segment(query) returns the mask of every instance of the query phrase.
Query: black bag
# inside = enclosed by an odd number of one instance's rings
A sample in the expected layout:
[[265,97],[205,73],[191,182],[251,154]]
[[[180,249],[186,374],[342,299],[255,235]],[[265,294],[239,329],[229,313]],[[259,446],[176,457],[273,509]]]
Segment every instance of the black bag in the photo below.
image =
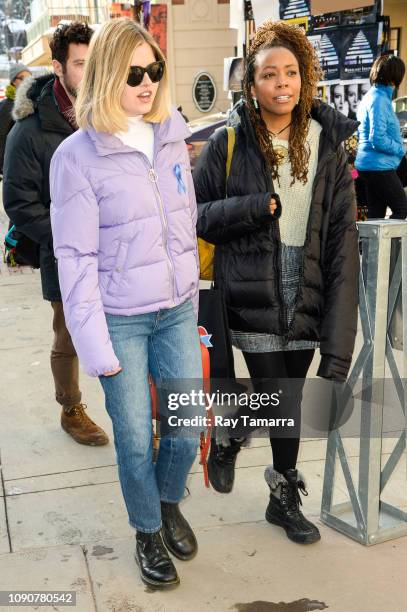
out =
[[226,307],[222,291],[213,287],[209,289],[201,289],[199,292],[199,303],[198,324],[206,329],[207,333],[212,335],[210,341],[212,346],[208,348],[210,360],[210,375],[211,381],[216,379],[216,388],[213,389],[214,392],[218,391],[222,393],[234,393],[238,395],[247,391],[247,386],[243,383],[236,380],[234,364],[234,359]]
[[217,289],[212,286],[210,289],[201,289],[199,292],[199,305],[198,324],[204,327],[211,336],[211,342],[213,346],[209,348],[211,378],[228,379],[235,379],[234,360],[230,334],[228,323],[226,307],[221,290]]
[[30,266],[36,269],[40,267],[40,246],[25,235],[22,232],[18,231],[14,225],[12,225],[6,235],[4,240],[5,250],[4,262],[9,266],[24,265]]

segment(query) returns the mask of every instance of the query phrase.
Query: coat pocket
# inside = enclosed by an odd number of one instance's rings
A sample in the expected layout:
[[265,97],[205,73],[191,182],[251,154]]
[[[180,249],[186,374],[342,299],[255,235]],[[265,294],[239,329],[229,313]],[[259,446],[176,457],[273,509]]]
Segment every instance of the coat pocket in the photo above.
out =
[[129,242],[120,242],[117,252],[113,270],[106,290],[109,295],[114,295],[117,289],[120,284],[125,268],[126,260],[129,247]]

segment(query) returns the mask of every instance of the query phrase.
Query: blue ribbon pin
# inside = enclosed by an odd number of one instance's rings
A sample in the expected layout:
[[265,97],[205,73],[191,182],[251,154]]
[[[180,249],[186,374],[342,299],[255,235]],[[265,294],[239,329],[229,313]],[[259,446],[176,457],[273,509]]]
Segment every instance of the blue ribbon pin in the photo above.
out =
[[185,184],[182,177],[182,170],[180,164],[176,164],[173,168],[173,171],[175,176],[177,180],[178,188],[178,193],[182,194],[187,192]]

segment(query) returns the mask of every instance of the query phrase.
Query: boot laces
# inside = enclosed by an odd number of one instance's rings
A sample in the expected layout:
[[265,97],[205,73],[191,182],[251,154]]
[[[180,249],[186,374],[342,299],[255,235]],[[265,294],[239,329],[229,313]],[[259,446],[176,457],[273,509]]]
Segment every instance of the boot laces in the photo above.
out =
[[164,557],[167,558],[167,552],[164,546],[160,536],[158,532],[151,539],[147,544],[146,547],[149,546],[151,553],[153,555],[154,561],[152,562],[156,563]]
[[240,444],[225,446],[219,445],[217,449],[216,459],[218,464],[225,465],[233,465],[235,459],[240,450]]
[[287,510],[300,516],[302,516],[302,514],[299,506],[302,506],[302,500],[300,495],[300,491],[303,496],[308,496],[308,493],[306,489],[303,481],[292,482],[282,483],[281,498],[282,503],[287,506]]
[[96,425],[92,420],[86,413],[87,405],[82,403],[81,403],[74,405],[69,414],[78,417],[79,421],[82,423],[90,424],[95,426]]

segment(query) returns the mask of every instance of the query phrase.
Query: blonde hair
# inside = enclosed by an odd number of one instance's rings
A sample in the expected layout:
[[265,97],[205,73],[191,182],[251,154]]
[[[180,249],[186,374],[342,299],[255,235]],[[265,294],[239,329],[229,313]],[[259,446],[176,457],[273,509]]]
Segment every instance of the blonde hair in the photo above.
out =
[[[106,22],[92,38],[83,79],[81,83],[75,107],[76,120],[79,127],[85,129],[92,126],[96,131],[114,133],[127,129],[127,117],[121,105],[121,99],[127,80],[132,56],[136,48],[146,42],[150,45],[157,60],[165,60],[164,55],[150,34],[136,22],[126,18],[121,18]],[[169,117],[171,112],[167,65],[163,74],[150,112],[143,117],[147,122],[160,123]]]

